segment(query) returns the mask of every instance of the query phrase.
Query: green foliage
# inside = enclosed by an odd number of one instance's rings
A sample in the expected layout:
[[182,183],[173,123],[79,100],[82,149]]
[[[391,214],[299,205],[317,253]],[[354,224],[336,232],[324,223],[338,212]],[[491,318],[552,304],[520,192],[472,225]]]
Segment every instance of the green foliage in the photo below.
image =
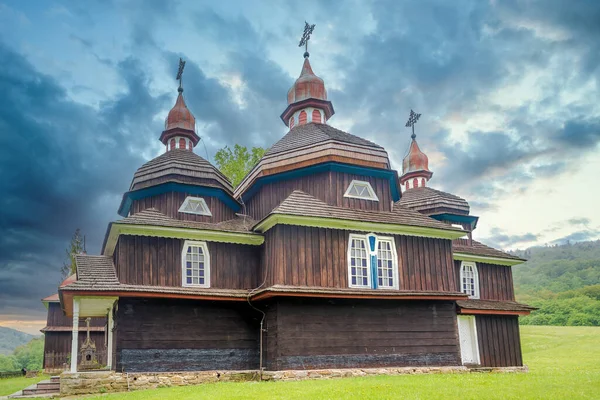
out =
[[246,147],[235,144],[233,151],[227,146],[217,152],[215,156],[215,161],[217,166],[222,173],[229,178],[235,188],[240,184],[242,180],[260,160],[264,154],[266,150],[259,147],[253,147],[249,152]]
[[13,356],[15,361],[16,371],[25,368],[32,371],[37,370],[41,370],[43,367],[44,337],[32,339],[29,343],[20,346],[15,349]]
[[0,372],[9,372],[16,371],[18,370],[15,365],[16,365],[14,357],[11,355],[0,355]]
[[585,242],[545,247],[536,247],[523,251],[519,251],[512,253],[528,259],[525,264],[513,267],[516,299],[540,308],[530,315],[520,319],[522,325],[561,325],[580,326],[585,325],[600,326],[600,241]]
[[367,400],[402,399],[485,400],[530,399],[597,399],[600,388],[600,328],[584,327],[551,327],[525,326],[521,328],[524,360],[530,369],[530,373],[512,373],[416,374],[397,376],[381,376],[301,381],[218,383],[99,395],[87,399],[110,400],[175,400],[230,399],[279,399],[283,400],[306,399],[354,399]]
[[73,235],[69,247],[65,251],[67,261],[64,262],[61,271],[62,278],[63,280],[69,276],[76,273],[75,255],[80,254],[85,250],[84,238],[81,233],[79,227]]
[[7,355],[13,352],[15,348],[30,341],[34,336],[20,331],[5,327],[0,327],[0,355]]

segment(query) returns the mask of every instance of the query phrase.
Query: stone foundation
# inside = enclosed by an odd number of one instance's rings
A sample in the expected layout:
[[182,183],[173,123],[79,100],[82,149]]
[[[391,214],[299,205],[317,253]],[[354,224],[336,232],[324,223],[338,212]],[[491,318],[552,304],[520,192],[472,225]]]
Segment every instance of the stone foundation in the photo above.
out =
[[[256,369],[248,371],[210,371],[188,372],[158,373],[120,373],[112,371],[96,371],[72,373],[64,372],[60,377],[60,392],[63,396],[151,389],[163,387],[194,385],[205,383],[255,381],[259,380],[259,373]],[[527,367],[485,368],[469,369],[463,366],[453,367],[413,367],[391,368],[339,369],[264,371],[262,379],[266,381],[292,381],[312,379],[324,379],[386,375],[425,374],[483,372],[493,373],[502,372],[528,372]]]

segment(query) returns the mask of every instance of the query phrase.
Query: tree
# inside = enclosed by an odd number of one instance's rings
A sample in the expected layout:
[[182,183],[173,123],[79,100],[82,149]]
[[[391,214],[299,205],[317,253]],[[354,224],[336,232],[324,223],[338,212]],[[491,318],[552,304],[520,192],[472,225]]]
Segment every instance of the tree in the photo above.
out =
[[76,273],[75,255],[80,254],[85,251],[85,247],[84,238],[81,233],[79,227],[73,235],[69,247],[65,250],[67,259],[63,264],[61,270],[62,280],[71,275]]
[[220,171],[229,178],[235,188],[240,184],[242,180],[260,160],[264,154],[266,150],[260,147],[252,147],[250,151],[248,151],[247,147],[236,144],[235,145],[233,150],[227,146],[226,146],[218,151],[215,156],[215,161]]
[[44,338],[34,338],[29,343],[20,346],[16,348],[13,354],[14,364],[17,370],[24,368],[31,371],[36,371],[42,369],[44,342]]

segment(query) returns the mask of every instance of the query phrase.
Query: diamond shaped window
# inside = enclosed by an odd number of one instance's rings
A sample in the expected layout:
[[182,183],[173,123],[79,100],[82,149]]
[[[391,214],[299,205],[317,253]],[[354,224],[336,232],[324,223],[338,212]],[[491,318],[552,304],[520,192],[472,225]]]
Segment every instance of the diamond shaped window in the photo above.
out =
[[350,184],[345,193],[344,197],[375,201],[378,201],[378,198],[375,193],[369,182],[356,180],[353,180]]
[[178,211],[184,213],[194,214],[208,216],[212,216],[212,215],[204,199],[195,197],[188,196],[185,200],[181,206]]

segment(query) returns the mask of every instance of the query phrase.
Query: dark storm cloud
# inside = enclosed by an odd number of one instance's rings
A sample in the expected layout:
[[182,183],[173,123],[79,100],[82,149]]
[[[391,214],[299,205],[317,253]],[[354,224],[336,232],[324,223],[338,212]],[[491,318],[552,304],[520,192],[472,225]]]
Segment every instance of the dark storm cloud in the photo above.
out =
[[101,112],[69,100],[64,89],[52,78],[38,72],[20,55],[0,43],[0,91],[4,94],[0,99],[0,145],[3,149],[0,159],[0,228],[3,233],[0,237],[0,309],[22,307],[23,311],[40,307],[39,299],[55,292],[65,248],[73,231],[79,227],[87,234],[89,251],[98,252],[107,221],[115,217],[119,196],[127,189],[132,172],[144,161],[139,155],[147,145],[151,130],[156,136],[161,124],[152,123],[151,116],[165,107],[165,97],[153,97],[148,94],[145,77],[133,60],[126,60],[118,66],[127,92],[113,101],[102,104]]

